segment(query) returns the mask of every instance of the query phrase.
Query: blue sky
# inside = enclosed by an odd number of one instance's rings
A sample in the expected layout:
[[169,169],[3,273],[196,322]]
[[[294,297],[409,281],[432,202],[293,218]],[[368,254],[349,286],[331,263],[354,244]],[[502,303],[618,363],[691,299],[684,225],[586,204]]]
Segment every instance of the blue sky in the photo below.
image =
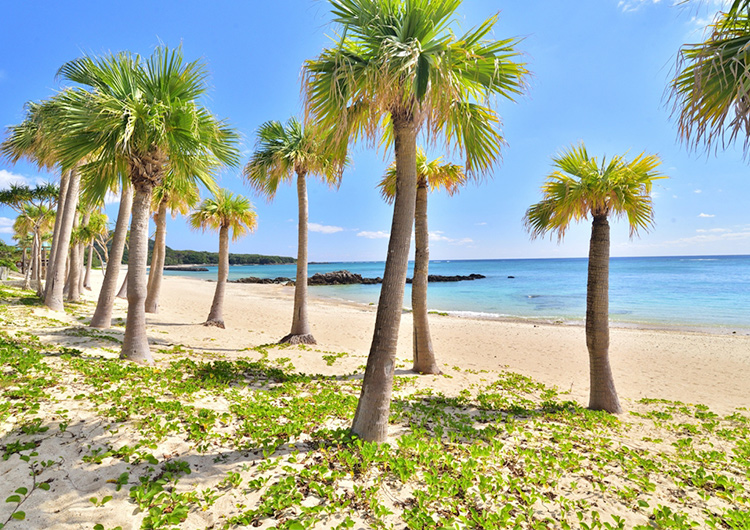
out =
[[[678,143],[665,92],[680,44],[698,41],[720,2],[705,1],[674,7],[671,0],[465,0],[457,23],[464,31],[499,11],[494,38],[522,37],[520,48],[532,73],[527,94],[513,102],[497,101],[507,145],[497,168],[480,183],[472,184],[452,199],[438,192],[430,197],[431,258],[436,259],[558,257],[585,257],[590,227],[585,222],[570,231],[562,245],[548,239],[530,241],[521,221],[527,207],[540,199],[540,186],[551,169],[550,156],[582,140],[593,155],[656,153],[663,159],[662,171],[671,178],[655,186],[656,228],[631,242],[623,222],[613,222],[612,256],[750,254],[750,177],[741,149],[732,147],[716,154],[690,153]],[[228,119],[243,135],[243,165],[250,158],[258,126],[266,120],[284,120],[301,113],[300,82],[301,64],[330,44],[329,6],[325,0],[227,1],[79,1],[71,3],[30,0],[4,4],[0,32],[0,126],[21,122],[24,102],[49,97],[60,87],[53,76],[62,63],[82,55],[124,50],[147,55],[159,44],[182,45],[187,59],[204,58],[211,73],[211,89],[205,104],[219,117]],[[364,144],[352,147],[353,162],[338,191],[310,181],[310,260],[384,260],[391,212],[374,188],[390,160]],[[260,218],[257,232],[232,245],[231,252],[295,255],[296,249],[296,193],[292,185],[281,189],[272,204],[252,195],[238,168],[222,171],[220,185],[252,197]],[[192,232],[182,217],[168,223],[167,245],[177,249],[217,250],[217,236]],[[59,175],[40,173],[32,164],[0,162],[0,188],[13,181],[55,180]],[[0,237],[9,242],[13,211],[0,207]],[[113,224],[116,204],[107,207]]]

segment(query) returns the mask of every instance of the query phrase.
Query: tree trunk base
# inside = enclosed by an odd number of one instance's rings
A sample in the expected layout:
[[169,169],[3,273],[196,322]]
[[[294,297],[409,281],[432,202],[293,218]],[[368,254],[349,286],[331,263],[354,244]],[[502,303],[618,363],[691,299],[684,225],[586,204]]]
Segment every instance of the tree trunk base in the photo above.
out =
[[151,366],[155,365],[154,360],[148,355],[144,354],[140,355],[136,354],[133,354],[129,356],[121,352],[119,357],[121,360],[125,360],[133,362],[138,364]]
[[318,344],[312,334],[307,334],[299,335],[289,334],[278,341],[279,344],[289,344],[293,345],[298,344]]
[[423,367],[414,365],[412,371],[418,374],[425,375],[443,375],[443,372],[435,365],[427,366]]
[[223,329],[225,329],[225,325],[223,320],[209,320],[205,322],[204,321],[203,325],[209,327],[217,327]]

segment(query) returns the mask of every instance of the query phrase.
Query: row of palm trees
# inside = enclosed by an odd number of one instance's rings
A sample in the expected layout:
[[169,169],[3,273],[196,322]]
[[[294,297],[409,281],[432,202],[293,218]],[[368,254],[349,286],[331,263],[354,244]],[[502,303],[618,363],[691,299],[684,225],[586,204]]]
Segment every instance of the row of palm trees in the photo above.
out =
[[[395,161],[381,187],[394,204],[387,258],[371,347],[352,431],[366,440],[383,441],[386,436],[412,225],[417,230],[418,262],[413,293],[426,289],[427,251],[426,194],[428,187],[446,186],[451,192],[466,181],[489,172],[497,160],[504,141],[498,130],[499,117],[490,104],[493,95],[511,100],[523,93],[528,73],[516,50],[516,39],[493,40],[488,37],[498,17],[492,17],[459,37],[451,28],[462,0],[329,0],[334,22],[342,28],[340,40],[303,65],[304,124],[293,118],[286,126],[271,121],[259,128],[258,147],[243,173],[255,190],[272,199],[280,182],[297,177],[299,210],[298,265],[292,330],[284,342],[313,342],[307,311],[307,175],[317,175],[334,186],[340,181],[349,143],[360,141],[392,145]],[[198,103],[206,88],[203,64],[184,60],[180,51],[159,47],[148,60],[128,53],[76,59],[60,68],[59,77],[76,84],[44,102],[30,106],[27,126],[34,132],[21,152],[61,168],[60,229],[44,303],[58,310],[56,281],[69,245],[75,199],[80,188],[97,196],[119,188],[122,197],[104,284],[92,325],[109,325],[112,299],[128,220],[131,216],[129,252],[128,317],[121,357],[140,362],[153,363],[144,329],[148,291],[146,268],[149,215],[155,209],[158,228],[166,220],[171,191],[154,192],[166,182],[189,188],[201,183],[216,194],[191,215],[192,226],[219,229],[221,248],[226,248],[230,227],[235,238],[254,226],[254,215],[245,198],[220,213],[219,201],[229,193],[216,191],[214,177],[220,166],[238,164],[238,133]],[[644,154],[629,162],[620,156],[600,163],[580,145],[554,159],[556,170],[544,185],[542,201],[527,211],[527,226],[534,237],[552,231],[562,237],[571,221],[593,217],[586,326],[592,381],[591,407],[617,412],[620,408],[608,363],[607,290],[610,215],[626,215],[633,231],[651,226],[653,216],[649,193],[659,159]],[[673,82],[678,106],[686,109],[680,120],[693,123],[712,102],[698,103],[701,91],[712,93],[714,87],[705,88],[705,74],[692,62]],[[452,183],[431,175],[431,163],[421,162],[417,138],[455,150],[465,159],[463,168],[449,167]],[[431,373],[440,371],[432,353],[425,304],[415,315],[415,369]],[[208,323],[223,324],[221,304],[228,265],[223,258]],[[158,287],[163,230],[157,236],[150,283]],[[748,1],[736,0],[733,17],[747,20]],[[742,94],[729,100],[739,114],[748,110]],[[698,51],[684,52],[687,61],[702,57]],[[707,123],[713,124],[717,116],[705,111]],[[729,23],[720,24],[716,33],[728,32]],[[681,125],[681,132],[689,137],[693,129]],[[158,307],[158,294],[149,303],[152,310]]]

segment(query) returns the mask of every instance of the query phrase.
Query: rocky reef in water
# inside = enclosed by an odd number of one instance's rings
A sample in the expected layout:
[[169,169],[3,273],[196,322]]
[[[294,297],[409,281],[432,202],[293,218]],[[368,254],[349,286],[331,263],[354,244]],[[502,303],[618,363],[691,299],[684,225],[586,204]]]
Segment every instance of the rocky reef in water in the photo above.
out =
[[[381,284],[383,280],[379,277],[371,278],[363,277],[359,274],[350,272],[345,270],[326,273],[317,273],[308,278],[308,285],[313,286],[324,285]],[[428,275],[428,282],[447,282],[470,281],[486,278],[480,274],[471,274],[469,275],[454,275],[450,276],[438,275]],[[277,284],[294,284],[294,279],[285,277],[269,278],[248,277],[232,281],[236,283]],[[412,279],[407,277],[407,283],[411,283]]]

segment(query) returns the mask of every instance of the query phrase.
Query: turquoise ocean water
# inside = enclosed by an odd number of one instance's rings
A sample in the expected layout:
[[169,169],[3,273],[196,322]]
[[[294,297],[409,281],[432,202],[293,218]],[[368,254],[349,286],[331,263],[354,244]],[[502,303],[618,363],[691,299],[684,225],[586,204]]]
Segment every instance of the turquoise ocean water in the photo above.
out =
[[[678,257],[611,258],[610,266],[610,318],[614,324],[647,327],[703,330],[724,333],[750,333],[750,256],[688,256]],[[431,261],[430,274],[453,275],[484,274],[486,279],[453,283],[430,283],[427,303],[430,309],[472,316],[528,319],[538,321],[562,321],[568,323],[582,323],[585,313],[587,259],[531,259]],[[310,287],[310,295],[335,298],[363,303],[377,303],[380,285]],[[368,277],[383,276],[384,262],[341,262],[309,265],[309,274],[345,269]],[[234,266],[230,268],[229,280],[250,276],[265,277],[295,277],[295,265],[268,265],[264,266]],[[216,279],[217,267],[209,267],[209,272],[166,272],[166,274],[208,279]],[[410,286],[406,286],[404,305],[410,307]]]

